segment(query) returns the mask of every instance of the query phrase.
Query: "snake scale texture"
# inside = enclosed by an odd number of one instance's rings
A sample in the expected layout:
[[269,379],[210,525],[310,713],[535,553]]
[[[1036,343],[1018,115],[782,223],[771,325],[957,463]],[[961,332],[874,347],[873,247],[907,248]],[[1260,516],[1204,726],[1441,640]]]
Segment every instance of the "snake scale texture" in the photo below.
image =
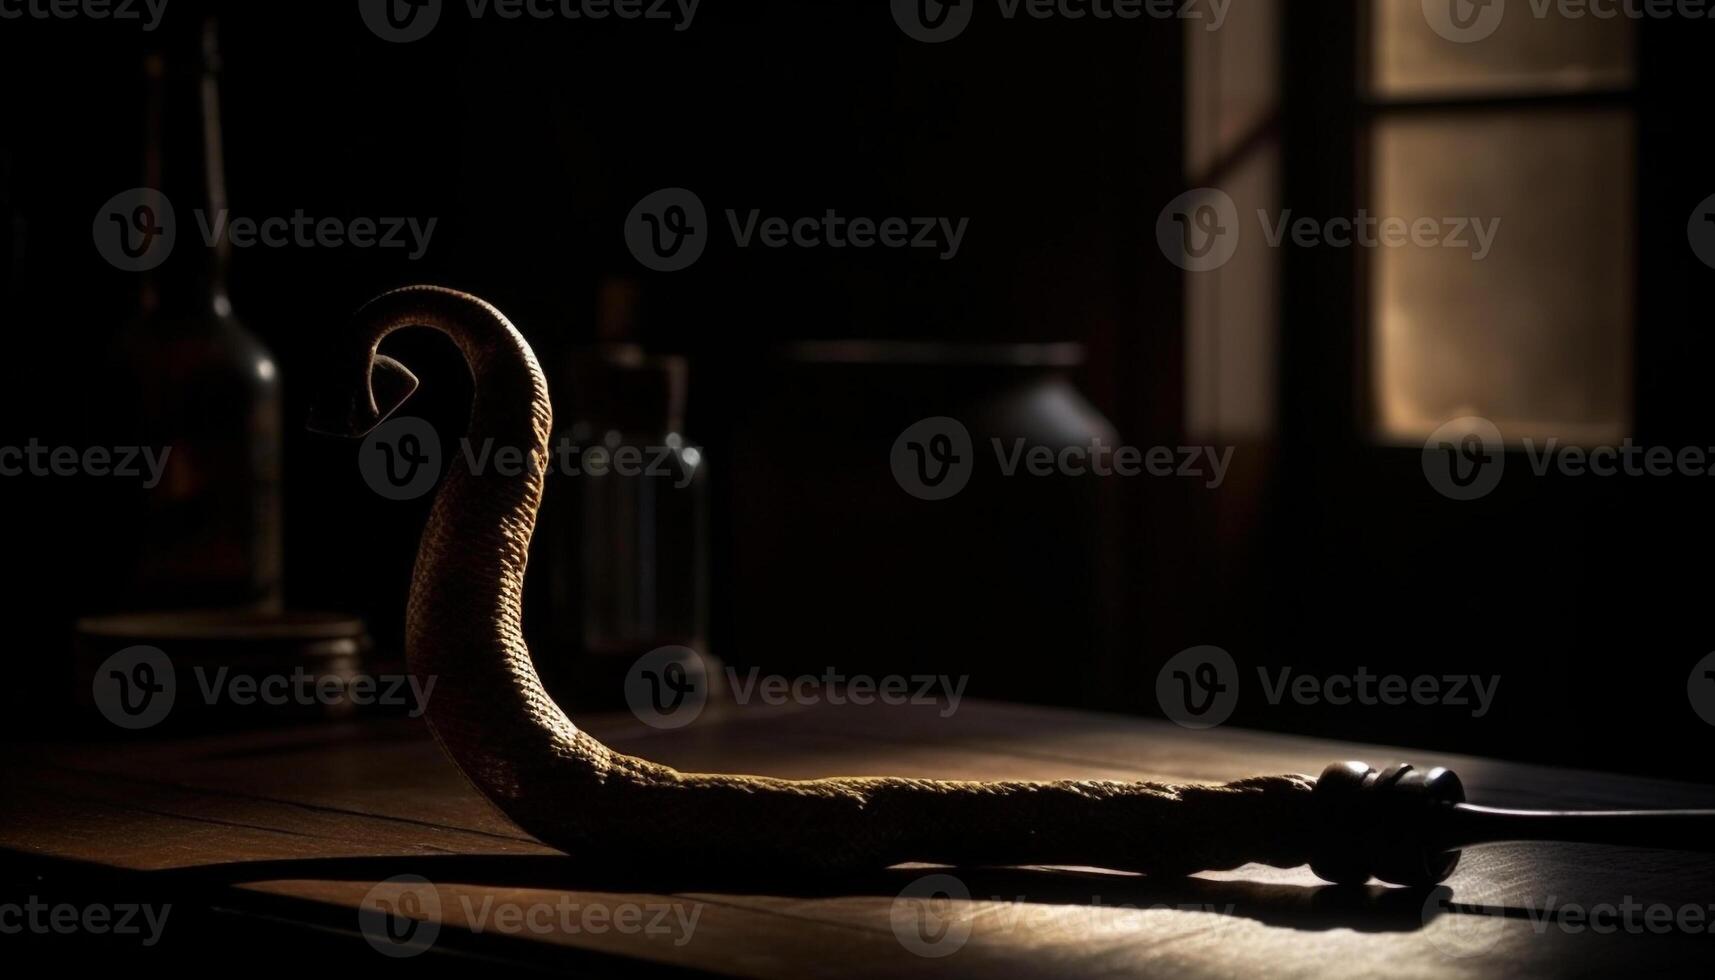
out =
[[538,677],[520,625],[528,553],[548,460],[552,413],[545,377],[527,341],[494,306],[446,287],[417,286],[387,292],[362,308],[333,363],[337,374],[312,415],[312,429],[357,437],[374,428],[415,389],[416,377],[377,349],[392,331],[417,325],[447,334],[467,358],[475,384],[468,432],[474,440],[526,449],[538,463],[525,477],[471,472],[461,453],[453,453],[420,544],[408,606],[407,658],[414,675],[437,678],[426,717],[448,756],[481,792],[528,834],[571,855],[670,869],[762,869],[796,876],[864,872],[907,861],[960,865],[1080,865],[1161,874],[1232,868],[1252,861],[1288,868],[1308,861],[1314,820],[1308,776],[1267,776],[1208,786],[1098,780],[985,782],[873,777],[800,780],[684,772],[613,751],[575,725],[549,696]]

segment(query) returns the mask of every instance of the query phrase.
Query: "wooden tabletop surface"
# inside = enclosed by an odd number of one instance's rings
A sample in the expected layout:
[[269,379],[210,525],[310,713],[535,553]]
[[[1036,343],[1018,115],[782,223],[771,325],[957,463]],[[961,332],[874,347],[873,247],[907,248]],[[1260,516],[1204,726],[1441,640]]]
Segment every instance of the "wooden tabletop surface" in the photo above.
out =
[[[1715,959],[1715,860],[1701,855],[1559,845],[1507,845],[1471,850],[1443,890],[1333,889],[1307,872],[1256,867],[1169,881],[1083,869],[893,869],[862,880],[827,883],[702,880],[694,868],[672,881],[593,872],[526,837],[480,798],[442,756],[419,722],[387,719],[188,739],[8,747],[0,779],[0,861],[11,889],[123,894],[174,905],[160,936],[217,925],[226,934],[303,938],[268,947],[270,959],[330,942],[355,957],[420,956],[423,964],[481,958],[566,973],[704,972],[763,977],[910,975],[1103,976],[1477,976],[1707,971]],[[935,706],[712,710],[687,729],[659,732],[623,715],[579,719],[616,748],[686,769],[802,777],[843,775],[1214,780],[1271,772],[1316,772],[1333,760],[1406,761],[1455,767],[1476,802],[1525,806],[1715,806],[1710,787],[1303,739],[1231,729],[1194,732],[1151,721],[966,701],[948,718]]]

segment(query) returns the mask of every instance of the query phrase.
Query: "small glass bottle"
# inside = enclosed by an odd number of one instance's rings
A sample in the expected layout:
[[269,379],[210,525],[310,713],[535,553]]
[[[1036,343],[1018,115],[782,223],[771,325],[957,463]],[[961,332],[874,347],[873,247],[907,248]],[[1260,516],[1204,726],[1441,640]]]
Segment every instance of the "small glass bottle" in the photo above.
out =
[[116,423],[142,446],[171,449],[159,484],[145,493],[140,505],[138,553],[120,593],[120,606],[133,609],[236,608],[276,611],[282,599],[281,396],[275,364],[265,346],[233,317],[226,282],[230,243],[224,238],[206,244],[198,226],[221,227],[227,203],[221,140],[216,32],[211,20],[184,24],[145,60],[148,99],[144,186],[159,191],[173,207],[176,240],[165,262],[142,274],[141,315],[121,328],[115,344]]
[[648,356],[632,346],[604,349],[594,366],[609,382],[589,392],[603,401],[575,419],[570,434],[582,501],[580,533],[583,571],[583,642],[589,657],[632,659],[662,645],[702,646],[703,631],[706,480],[702,451],[684,436],[681,409],[687,368],[682,357]]
[[613,282],[602,289],[601,342],[574,353],[570,363],[569,423],[556,437],[554,468],[569,504],[558,519],[555,605],[566,610],[567,629],[560,631],[575,648],[569,689],[554,693],[578,704],[613,704],[622,700],[625,674],[641,656],[664,646],[690,647],[712,664],[706,642],[708,479],[704,451],[685,434],[684,418],[689,375],[684,357],[650,354],[629,339],[635,294],[630,284]]

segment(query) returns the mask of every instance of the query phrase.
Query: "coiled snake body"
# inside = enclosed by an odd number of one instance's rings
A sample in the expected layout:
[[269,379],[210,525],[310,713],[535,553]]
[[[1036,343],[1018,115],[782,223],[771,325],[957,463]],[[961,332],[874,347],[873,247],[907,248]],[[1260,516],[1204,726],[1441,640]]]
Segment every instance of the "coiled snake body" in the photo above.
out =
[[476,384],[469,426],[472,440],[527,449],[535,463],[524,475],[475,474],[457,453],[436,497],[416,562],[407,615],[407,658],[413,674],[437,679],[426,717],[447,754],[479,790],[530,835],[569,854],[672,869],[726,867],[804,874],[852,873],[910,861],[963,865],[1061,864],[1178,874],[1258,862],[1288,868],[1308,861],[1312,835],[1311,778],[1273,775],[1213,786],[1111,781],[991,782],[864,777],[805,780],[690,773],[614,752],[576,726],[542,688],[522,632],[520,616],[528,552],[547,467],[552,415],[546,382],[529,344],[497,309],[476,297],[444,288],[418,285],[386,293],[364,306],[335,363],[336,378],[311,417],[312,429],[358,437],[375,427],[415,389],[416,379],[400,363],[377,353],[382,340],[400,327],[427,326],[449,335],[467,359]]

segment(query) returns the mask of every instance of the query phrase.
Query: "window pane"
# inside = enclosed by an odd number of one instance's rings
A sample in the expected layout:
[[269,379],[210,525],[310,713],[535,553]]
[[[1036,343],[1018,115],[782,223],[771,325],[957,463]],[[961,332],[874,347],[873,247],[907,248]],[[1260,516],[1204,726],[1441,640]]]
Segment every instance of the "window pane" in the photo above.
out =
[[1373,93],[1382,97],[1559,92],[1628,87],[1633,81],[1633,21],[1627,17],[1565,16],[1556,2],[1543,7],[1544,16],[1537,16],[1538,4],[1519,1],[1481,5],[1470,0],[1371,0]]
[[1383,121],[1374,129],[1375,210],[1378,217],[1499,219],[1487,256],[1476,258],[1477,248],[1414,246],[1374,249],[1372,262],[1373,374],[1381,438],[1417,442],[1446,420],[1470,414],[1493,420],[1510,440],[1556,436],[1569,441],[1613,441],[1624,435],[1629,423],[1631,324],[1633,312],[1633,124],[1623,109],[1418,117]]
[[1188,428],[1193,436],[1257,441],[1269,437],[1275,429],[1275,378],[1278,290],[1278,249],[1270,248],[1255,219],[1258,211],[1278,212],[1278,148],[1267,143],[1235,169],[1221,188],[1233,198],[1239,218],[1238,245],[1230,260],[1218,270],[1186,274],[1188,332],[1186,350]]
[[1279,0],[1249,0],[1231,5],[1225,23],[1216,32],[1208,29],[1209,20],[1186,20],[1188,92],[1187,119],[1188,173],[1195,183],[1275,112],[1278,100],[1278,31],[1277,16]]

